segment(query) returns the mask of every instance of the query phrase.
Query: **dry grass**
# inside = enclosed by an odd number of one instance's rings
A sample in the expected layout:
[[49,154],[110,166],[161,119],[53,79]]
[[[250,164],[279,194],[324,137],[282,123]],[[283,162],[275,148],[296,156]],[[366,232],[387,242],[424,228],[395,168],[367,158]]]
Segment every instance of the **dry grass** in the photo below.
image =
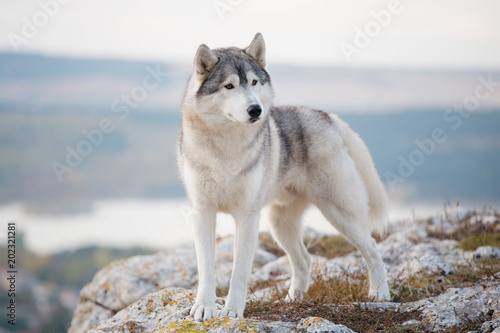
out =
[[320,303],[349,305],[354,302],[367,302],[372,301],[368,296],[369,283],[366,275],[360,274],[348,274],[346,273],[339,277],[334,276],[334,277],[325,278],[325,272],[317,272],[313,277],[313,282],[304,297],[304,302],[317,304]]
[[407,328],[401,324],[410,320],[421,320],[421,315],[418,310],[407,312],[391,309],[381,310],[364,307],[361,303],[371,301],[367,296],[368,284],[365,275],[346,275],[340,278],[333,277],[325,280],[320,272],[316,274],[312,284],[301,302],[285,302],[286,291],[275,287],[271,299],[267,300],[256,300],[247,302],[244,317],[262,320],[296,322],[308,317],[320,317],[331,321],[337,324],[342,324],[357,332],[426,332],[425,327],[421,324]]
[[484,233],[479,235],[475,235],[462,239],[459,244],[459,248],[465,251],[472,251],[476,249],[481,246],[485,246],[500,247],[500,231],[492,234]]
[[493,274],[500,271],[500,259],[489,258],[477,261],[475,266],[471,265],[459,267],[455,273],[445,276],[443,276],[437,273],[432,275],[427,274],[415,275],[401,281],[394,282],[391,286],[392,296],[392,300],[396,302],[410,302],[417,301],[424,298],[436,296],[444,292],[450,288],[459,288],[470,287],[483,278],[499,278]]
[[218,286],[216,289],[216,296],[219,297],[226,297],[228,294],[229,288],[225,287],[226,286],[222,287]]
[[[406,312],[399,309],[377,309],[364,307],[363,303],[373,301],[367,296],[368,290],[368,281],[365,275],[344,274],[344,276],[325,279],[323,273],[317,273],[314,277],[312,284],[301,302],[285,302],[286,290],[280,290],[274,284],[274,291],[270,300],[247,301],[245,317],[263,320],[279,320],[291,322],[297,322],[301,319],[312,316],[317,316],[348,327],[357,332],[431,332],[430,328],[421,323],[414,325],[403,325],[406,321],[413,320],[421,321],[421,313],[417,310]],[[471,266],[463,267],[455,273],[446,277],[435,275],[414,276],[402,282],[394,283],[391,287],[393,301],[402,303],[415,301],[424,298],[439,295],[447,289],[453,287],[464,287],[471,286],[482,278],[491,276],[500,270],[500,259],[488,259],[480,262],[476,270]],[[447,329],[447,333],[464,332],[480,329],[482,323],[491,319],[491,313],[481,315],[478,319],[472,320],[465,316],[461,325]]]
[[[337,324],[343,324],[357,332],[429,332],[430,328],[422,324],[402,325],[409,320],[421,321],[421,313],[417,310],[409,312],[391,309],[379,310],[362,306],[362,304],[371,301],[368,297],[368,281],[365,275],[346,274],[340,277],[325,278],[324,272],[319,272],[313,278],[313,282],[301,302],[285,302],[286,291],[277,288],[277,281],[264,282],[255,289],[262,287],[272,287],[274,291],[270,300],[248,301],[244,317],[266,320],[280,320],[296,322],[305,317],[315,316],[327,319]],[[391,284],[392,301],[404,303],[438,295],[453,287],[470,287],[485,277],[500,278],[495,273],[500,272],[500,259],[481,259],[473,264],[457,268],[456,272],[447,276],[442,276],[438,273],[431,275],[416,275]],[[473,250],[482,245],[500,246],[500,213],[491,209],[481,211],[471,211],[461,217],[452,214],[447,211],[443,217],[455,225],[454,231],[448,234],[442,231],[428,232],[429,236],[441,239],[456,239],[463,250]],[[305,240],[311,253],[330,258],[347,254],[355,250],[341,235],[332,237],[323,237],[313,241]],[[483,322],[491,320],[491,314],[482,314],[476,321],[464,316],[460,326],[452,327],[444,331],[451,333],[478,330]],[[269,234],[260,234],[261,242],[266,249],[279,256],[285,255]],[[494,216],[493,220],[483,221],[482,216]]]
[[[347,241],[343,236],[337,235],[332,235],[330,236],[323,236],[319,238],[312,239],[305,237],[304,243],[310,253],[327,258],[332,258],[349,254],[357,249]],[[278,245],[273,238],[271,234],[264,232],[259,234],[260,243],[267,251],[272,253],[279,257],[285,255],[284,251]]]
[[259,238],[261,246],[267,251],[271,253],[272,253],[278,257],[285,255],[284,251],[281,248],[276,242],[270,233],[266,232],[263,232],[259,233]]
[[[445,213],[441,218],[441,222],[447,221],[451,223],[454,227],[452,232],[445,232],[443,229],[439,230],[427,230],[428,236],[440,239],[451,239],[459,241],[464,250],[474,250],[478,247],[488,245],[500,247],[500,212],[491,208],[485,208],[480,211],[474,210],[470,210],[462,216],[458,214],[450,212],[449,204],[445,206]],[[485,219],[486,216],[491,217],[489,221]],[[429,223],[432,221],[429,218]]]
[[325,236],[312,240],[306,239],[305,242],[306,246],[311,254],[312,254],[327,258],[333,258],[346,255],[352,252],[356,251],[356,248],[346,240],[343,236],[337,235],[333,235],[331,236]]
[[262,302],[252,301],[247,303],[247,307],[245,313],[245,317],[256,318],[263,320],[285,320],[291,322],[297,322],[301,319],[312,316],[319,317],[329,320],[337,324],[343,324],[357,332],[424,332],[425,328],[421,325],[411,328],[400,325],[404,322],[411,320],[419,320],[421,315],[418,311],[405,312],[398,310],[386,310],[382,311],[375,309],[366,308],[359,304],[348,306],[344,306],[302,302],[298,303],[288,303],[283,301],[273,302],[272,301]]

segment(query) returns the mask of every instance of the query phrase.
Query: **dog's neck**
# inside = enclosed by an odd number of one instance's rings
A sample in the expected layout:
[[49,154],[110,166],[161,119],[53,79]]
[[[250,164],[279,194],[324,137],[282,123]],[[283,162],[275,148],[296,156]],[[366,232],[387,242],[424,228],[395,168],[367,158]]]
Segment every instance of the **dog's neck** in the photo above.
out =
[[[213,152],[217,156],[224,158],[234,158],[249,152],[247,149],[265,124],[269,119],[262,119],[256,123],[239,123],[224,119],[220,116],[199,114],[190,108],[183,108],[182,123],[184,133],[189,132],[192,138],[191,142],[183,141],[188,147],[196,145],[200,148]],[[221,119],[211,119],[211,117],[218,117]]]

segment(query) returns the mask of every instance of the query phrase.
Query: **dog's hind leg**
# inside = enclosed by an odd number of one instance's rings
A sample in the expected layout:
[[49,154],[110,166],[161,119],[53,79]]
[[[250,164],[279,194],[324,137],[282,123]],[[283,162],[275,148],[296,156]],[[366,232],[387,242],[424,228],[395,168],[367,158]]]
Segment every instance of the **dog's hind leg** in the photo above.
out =
[[359,250],[367,264],[370,284],[369,295],[379,300],[389,300],[390,296],[385,268],[380,251],[375,241],[371,236],[372,225],[369,220],[369,198],[364,184],[352,160],[345,151],[339,151],[331,161],[323,163],[315,172],[309,188],[309,198],[320,210],[329,222]]
[[308,288],[311,268],[311,259],[302,239],[302,215],[309,203],[305,198],[298,198],[288,204],[284,205],[275,204],[270,207],[270,218],[271,232],[278,243],[287,254],[292,268],[292,279],[288,294],[287,299],[292,300],[300,300]]
[[318,206],[324,215],[339,232],[351,243],[358,249],[365,260],[368,268],[370,285],[369,292],[369,296],[382,301],[390,300],[390,295],[387,280],[385,267],[379,250],[375,241],[371,236],[369,231],[359,224],[355,216],[344,212],[332,205],[320,204]]

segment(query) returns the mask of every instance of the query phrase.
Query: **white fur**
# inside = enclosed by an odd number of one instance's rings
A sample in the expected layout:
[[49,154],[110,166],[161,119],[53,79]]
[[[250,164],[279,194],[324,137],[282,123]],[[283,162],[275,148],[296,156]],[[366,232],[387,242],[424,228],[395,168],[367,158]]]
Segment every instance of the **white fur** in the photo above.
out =
[[[183,104],[182,136],[178,149],[178,160],[180,172],[193,208],[193,219],[199,276],[198,294],[191,312],[195,320],[209,320],[215,316],[215,217],[218,210],[233,215],[236,225],[233,269],[228,297],[219,315],[242,318],[246,300],[248,279],[251,272],[254,251],[258,241],[258,227],[260,210],[266,205],[270,206],[271,232],[289,257],[293,273],[288,298],[292,300],[302,297],[309,284],[311,260],[302,240],[301,215],[310,203],[315,204],[334,227],[359,249],[367,263],[370,280],[370,296],[380,300],[390,299],[385,269],[375,242],[370,235],[371,230],[380,230],[385,225],[388,202],[386,193],[375,169],[369,152],[361,139],[347,124],[334,115],[320,122],[309,108],[300,108],[294,111],[304,124],[304,135],[315,138],[307,148],[307,164],[296,160],[291,161],[287,173],[280,174],[280,155],[282,151],[278,123],[270,114],[273,94],[270,84],[238,85],[238,77],[228,76],[224,84],[234,84],[234,89],[222,89],[216,93],[202,97],[195,95],[208,74],[215,68],[217,59],[204,44],[199,50],[195,62],[196,66],[188,85]],[[245,51],[260,64],[265,65],[264,53],[265,47],[262,37],[259,33]],[[250,104],[259,104],[262,109],[261,119],[255,123],[248,123],[246,111]],[[268,140],[266,158],[245,173],[245,167],[264,154],[262,148],[263,140]],[[269,137],[257,134],[265,121],[269,122]],[[255,79],[251,71],[246,75],[250,83]]]

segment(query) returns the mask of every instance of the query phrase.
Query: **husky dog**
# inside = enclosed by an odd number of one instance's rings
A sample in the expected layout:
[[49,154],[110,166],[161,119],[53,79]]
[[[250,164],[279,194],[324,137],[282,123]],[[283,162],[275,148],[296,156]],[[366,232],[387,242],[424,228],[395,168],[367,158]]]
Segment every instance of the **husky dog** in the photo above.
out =
[[[208,320],[217,315],[242,318],[247,295],[247,284],[251,271],[254,252],[258,242],[258,228],[261,209],[268,204],[272,234],[288,256],[293,271],[287,298],[291,300],[300,299],[308,287],[311,268],[311,260],[302,240],[301,216],[308,205],[315,204],[331,224],[359,250],[367,263],[370,284],[369,295],[378,300],[389,300],[390,296],[384,264],[371,232],[380,230],[386,225],[388,198],[375,168],[370,154],[361,138],[338,116],[309,108],[296,106],[273,106],[273,91],[269,74],[266,70],[265,45],[262,35],[257,33],[250,45],[243,49],[232,47],[212,50],[204,44],[199,46],[194,61],[194,70],[188,82],[182,105],[182,122],[177,145],[178,165],[191,205],[199,279],[196,301],[190,312],[195,320]],[[233,215],[235,223],[234,261],[228,296],[223,309],[216,314],[215,233],[217,211]]]

